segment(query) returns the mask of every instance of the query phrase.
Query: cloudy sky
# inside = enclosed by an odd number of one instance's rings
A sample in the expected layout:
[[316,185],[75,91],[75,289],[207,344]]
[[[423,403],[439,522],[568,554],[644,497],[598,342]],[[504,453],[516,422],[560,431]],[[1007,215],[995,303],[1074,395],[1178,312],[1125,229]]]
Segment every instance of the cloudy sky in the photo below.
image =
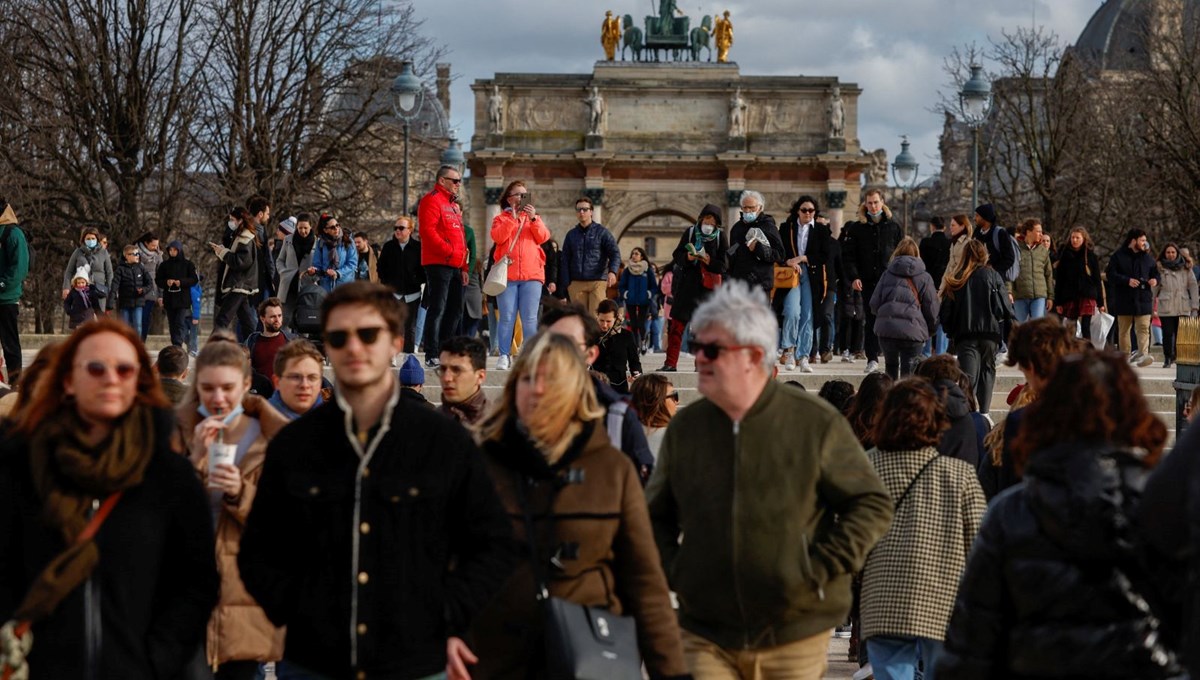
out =
[[[792,75],[837,76],[864,89],[859,102],[859,137],[864,149],[886,148],[890,159],[899,151],[900,134],[910,134],[922,177],[936,171],[941,118],[931,110],[948,81],[941,64],[953,47],[975,42],[985,45],[990,34],[1036,23],[1058,34],[1065,42],[1073,42],[1102,2],[1098,0],[846,0],[816,3],[793,0],[745,0],[716,3],[711,0],[678,0],[678,6],[697,24],[700,16],[730,10],[736,34],[729,58],[737,62],[743,75]],[[460,138],[469,138],[474,125],[470,83],[498,72],[590,73],[595,61],[604,57],[598,34],[605,10],[641,17],[658,12],[656,0],[413,0],[429,35],[447,46],[455,80],[452,90],[452,125],[460,130]]]

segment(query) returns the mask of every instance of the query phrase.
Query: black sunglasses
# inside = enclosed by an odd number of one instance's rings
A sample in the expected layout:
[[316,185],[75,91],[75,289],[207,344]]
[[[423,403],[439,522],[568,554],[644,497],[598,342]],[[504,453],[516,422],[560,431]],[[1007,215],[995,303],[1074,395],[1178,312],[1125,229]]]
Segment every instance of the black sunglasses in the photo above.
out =
[[446,179],[455,184],[461,184],[463,180],[460,178],[455,178],[445,177],[442,179]]
[[[93,361],[85,362],[83,366],[88,374],[94,378],[102,378],[108,373],[109,365],[102,361]],[[136,375],[139,371],[139,366],[135,364],[120,363],[112,366],[118,378],[122,380],[127,380]]]
[[664,396],[664,400],[672,400],[679,404],[680,398],[679,392],[675,391],[677,392],[672,392]]
[[333,349],[342,349],[347,343],[352,333],[365,345],[371,345],[376,342],[383,327],[366,327],[349,330],[340,330],[326,331],[325,336],[326,341]]
[[725,346],[715,343],[703,343],[692,341],[689,345],[694,354],[698,356],[702,354],[707,360],[717,360],[723,351],[728,351],[750,349],[755,346],[749,345],[735,345]]

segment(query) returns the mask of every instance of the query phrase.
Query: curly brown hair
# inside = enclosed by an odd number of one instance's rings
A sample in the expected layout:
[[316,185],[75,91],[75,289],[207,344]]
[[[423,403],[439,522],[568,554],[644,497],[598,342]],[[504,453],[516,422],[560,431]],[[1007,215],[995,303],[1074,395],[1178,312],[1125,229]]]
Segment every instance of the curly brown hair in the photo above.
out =
[[877,448],[886,451],[909,451],[937,445],[942,432],[950,426],[949,418],[941,401],[928,379],[914,377],[905,379],[895,384],[886,394],[874,422],[874,440]]
[[1008,339],[1008,353],[1005,364],[1009,366],[1020,366],[1031,370],[1037,375],[1044,379],[1053,375],[1060,360],[1065,356],[1080,349],[1072,332],[1062,325],[1058,319],[1053,317],[1044,317],[1015,325]]
[[850,423],[853,431],[864,448],[871,448],[874,444],[873,428],[875,416],[881,405],[888,390],[893,386],[894,381],[887,373],[872,373],[863,378],[857,393],[851,401],[845,416]]
[[1039,398],[1025,409],[1024,420],[1012,446],[1014,464],[1020,472],[1033,453],[1064,442],[1101,442],[1144,449],[1148,453],[1141,461],[1147,468],[1156,465],[1161,456],[1168,434],[1165,424],[1152,413],[1140,387],[1138,377],[1124,355],[1089,349],[1063,358]]
[[633,383],[630,390],[632,403],[642,424],[647,427],[664,427],[670,422],[671,417],[665,404],[667,396],[671,391],[672,384],[666,376],[658,373],[645,373],[638,377]]

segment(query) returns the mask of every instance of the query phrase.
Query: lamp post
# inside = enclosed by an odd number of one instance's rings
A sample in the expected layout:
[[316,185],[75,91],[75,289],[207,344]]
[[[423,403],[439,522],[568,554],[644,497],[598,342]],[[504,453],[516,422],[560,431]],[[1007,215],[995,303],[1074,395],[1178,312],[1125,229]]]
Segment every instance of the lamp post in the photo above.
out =
[[895,158],[892,164],[893,181],[901,188],[903,193],[904,207],[903,232],[907,235],[909,223],[909,202],[908,195],[915,187],[919,165],[913,155],[909,150],[910,144],[907,135],[902,135],[902,150]]
[[423,103],[424,90],[419,79],[413,71],[412,62],[404,61],[401,66],[401,72],[392,83],[391,90],[394,97],[393,104],[393,111],[402,123],[404,142],[403,171],[403,214],[407,215],[409,211],[409,134],[410,124],[419,112]]
[[979,204],[978,195],[979,172],[978,167],[979,131],[990,109],[991,89],[990,84],[983,75],[981,66],[973,64],[970,67],[971,75],[959,94],[960,107],[965,121],[973,130],[972,177],[972,209]]
[[449,130],[449,143],[447,148],[443,153],[440,159],[441,165],[450,165],[456,168],[461,172],[466,159],[457,136],[457,130]]

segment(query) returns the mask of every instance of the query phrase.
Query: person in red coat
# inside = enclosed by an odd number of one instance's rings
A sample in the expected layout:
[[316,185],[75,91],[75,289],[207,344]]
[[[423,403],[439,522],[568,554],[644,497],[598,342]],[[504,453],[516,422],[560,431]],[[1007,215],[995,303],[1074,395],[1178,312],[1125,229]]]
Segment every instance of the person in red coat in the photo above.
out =
[[439,169],[433,190],[421,199],[418,210],[418,230],[422,248],[421,263],[425,270],[427,281],[424,298],[427,311],[424,336],[426,367],[438,366],[441,340],[452,336],[460,321],[463,305],[463,292],[468,280],[468,254],[462,217],[462,211],[458,201],[462,180],[461,172],[453,166],[444,165]]

